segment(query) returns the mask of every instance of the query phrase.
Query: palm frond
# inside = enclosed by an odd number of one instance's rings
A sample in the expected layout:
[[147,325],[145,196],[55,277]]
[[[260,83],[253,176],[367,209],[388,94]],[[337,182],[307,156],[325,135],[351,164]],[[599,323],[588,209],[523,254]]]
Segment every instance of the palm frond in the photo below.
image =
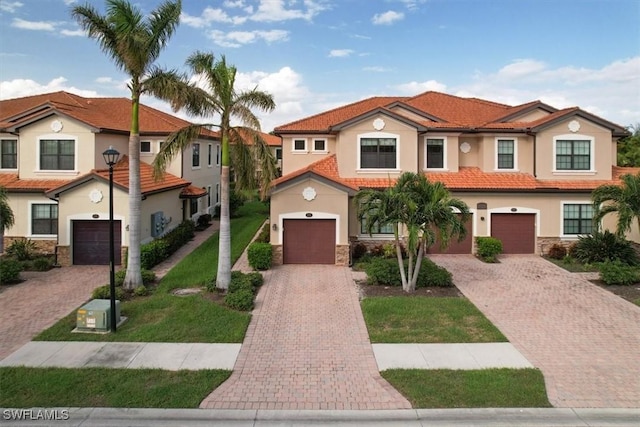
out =
[[162,178],[166,169],[172,160],[181,152],[189,146],[192,142],[198,138],[203,129],[205,129],[212,125],[204,124],[192,124],[173,133],[163,142],[157,155],[153,162],[154,173],[154,177],[157,181]]

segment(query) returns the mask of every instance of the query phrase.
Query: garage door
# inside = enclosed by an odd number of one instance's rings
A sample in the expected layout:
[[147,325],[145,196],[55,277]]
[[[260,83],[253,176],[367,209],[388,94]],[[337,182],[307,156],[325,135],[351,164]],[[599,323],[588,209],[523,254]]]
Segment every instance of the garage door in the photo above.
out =
[[535,252],[536,235],[535,230],[535,214],[492,214],[491,219],[491,236],[497,238],[502,241],[504,254],[526,254]]
[[435,254],[469,254],[472,252],[473,232],[473,216],[470,216],[470,218],[465,224],[467,232],[466,237],[460,242],[455,238],[450,239],[448,247],[443,250],[441,249],[439,240],[434,243],[428,250],[428,253]]
[[[78,265],[108,265],[110,261],[109,252],[109,221],[102,221],[78,220],[72,222],[73,244],[73,264]],[[120,265],[121,241],[121,225],[120,221],[114,221],[114,259],[116,265]]]
[[303,219],[286,219],[283,223],[283,262],[286,264],[335,264],[336,234],[336,221],[331,219],[315,219],[311,220]]

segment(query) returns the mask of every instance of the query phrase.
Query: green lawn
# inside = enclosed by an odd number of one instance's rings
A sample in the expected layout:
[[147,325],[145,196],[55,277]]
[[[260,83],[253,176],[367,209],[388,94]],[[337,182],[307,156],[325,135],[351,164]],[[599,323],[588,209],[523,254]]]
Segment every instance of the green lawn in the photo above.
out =
[[381,297],[365,298],[361,304],[364,317],[372,343],[467,343],[490,342],[503,342],[508,341],[502,334],[471,302],[464,298],[453,298],[403,297]]
[[0,381],[2,388],[0,395],[0,407],[9,408],[54,407],[121,407],[144,408],[197,408],[203,399],[230,376],[231,372],[223,370],[179,371],[170,371],[146,369],[128,369],[84,368],[80,369],[5,367],[0,369]]
[[[165,276],[151,296],[136,298],[130,301],[123,301],[121,308],[122,314],[128,318],[127,322],[119,328],[116,334],[84,334],[70,333],[75,326],[75,311],[38,335],[34,340],[47,341],[115,341],[160,342],[203,342],[207,343],[224,342],[238,343],[242,342],[250,320],[250,314],[225,308],[202,295],[196,295],[181,297],[171,295],[170,291],[177,288],[200,287],[212,280],[216,273],[218,253],[218,233],[215,233],[204,243],[181,261]],[[240,217],[232,219],[232,261],[237,260],[267,217],[267,207],[264,203],[254,202],[245,204],[239,211]]]
[[497,369],[475,370],[409,370],[395,369],[384,371],[380,374],[393,386],[410,401],[414,408],[468,408],[529,407],[551,407],[546,394],[543,374],[538,369]]

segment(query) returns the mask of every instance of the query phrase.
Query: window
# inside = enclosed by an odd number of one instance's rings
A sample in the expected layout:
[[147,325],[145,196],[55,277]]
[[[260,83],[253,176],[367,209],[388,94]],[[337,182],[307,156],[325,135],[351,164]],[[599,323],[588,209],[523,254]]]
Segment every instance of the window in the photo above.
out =
[[220,145],[216,145],[216,164],[217,166],[220,165],[220,153],[221,155],[220,149]]
[[306,152],[307,151],[306,144],[306,139],[294,139],[293,142],[293,151],[302,152]]
[[192,216],[199,212],[198,200],[197,198],[193,198],[191,199],[190,200],[190,213]]
[[[371,235],[372,234],[394,234],[394,230],[393,225],[380,226],[377,222],[373,226]],[[367,221],[366,220],[366,216],[362,219],[361,224],[361,234],[367,234],[368,236],[368,233],[366,225]]]
[[207,190],[207,207],[211,207],[211,186],[208,186],[206,190]]
[[192,146],[192,167],[200,167],[200,144],[195,142]]
[[556,170],[591,170],[591,140],[556,140]]
[[590,204],[563,204],[563,235],[574,235],[591,234],[593,230],[593,206]]
[[396,153],[396,138],[360,138],[360,167],[366,169],[372,169],[376,168],[383,169],[396,169],[397,158]]
[[217,205],[220,201],[220,184],[216,184],[216,203]]
[[446,169],[445,162],[445,140],[441,138],[439,139],[426,139],[426,165],[427,169]]
[[5,139],[0,140],[0,169],[17,169],[17,140]]
[[75,140],[59,140],[47,139],[45,140],[40,140],[40,170],[74,170],[75,166]]
[[280,148],[276,148],[275,150],[275,154],[276,160],[282,160],[282,149]]
[[313,151],[318,152],[326,152],[326,140],[324,139],[316,139],[314,140]]
[[210,168],[212,165],[212,145],[210,144],[208,144],[208,149],[207,164]]
[[31,233],[34,235],[55,235],[58,231],[58,206],[55,204],[33,204],[31,208]]
[[497,154],[497,169],[515,169],[515,141],[511,139],[498,139],[496,142],[497,146],[496,150]]
[[151,142],[149,141],[141,141],[141,153],[150,153],[152,152],[151,147]]

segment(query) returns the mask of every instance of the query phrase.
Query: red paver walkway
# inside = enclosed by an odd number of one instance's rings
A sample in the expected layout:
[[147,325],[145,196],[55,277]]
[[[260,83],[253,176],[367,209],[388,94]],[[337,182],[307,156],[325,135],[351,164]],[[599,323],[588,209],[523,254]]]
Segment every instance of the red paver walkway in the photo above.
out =
[[549,400],[555,407],[640,407],[640,308],[587,281],[578,274],[568,272],[537,256],[502,256],[500,264],[486,264],[470,256],[433,255],[429,257],[452,272],[457,286],[508,338],[511,343],[533,364],[544,373]]
[[256,308],[231,377],[201,403],[201,408],[236,409],[393,409],[410,408],[409,402],[387,383],[379,374],[360,307],[356,288],[349,269],[345,267],[303,265],[278,266],[265,274],[265,283],[258,294]]

